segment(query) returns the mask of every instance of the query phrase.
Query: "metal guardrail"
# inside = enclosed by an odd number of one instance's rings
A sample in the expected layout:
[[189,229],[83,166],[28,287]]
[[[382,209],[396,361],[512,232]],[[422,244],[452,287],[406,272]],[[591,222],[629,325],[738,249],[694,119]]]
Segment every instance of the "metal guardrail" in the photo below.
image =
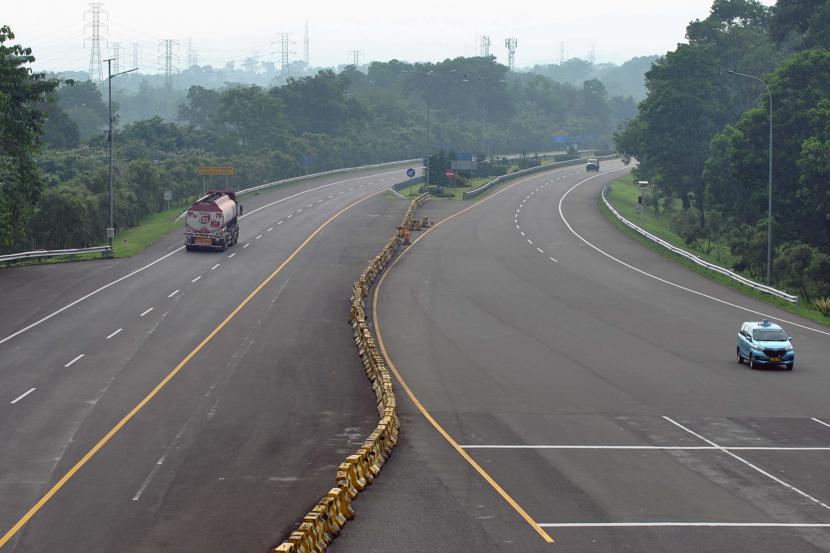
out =
[[420,163],[422,159],[417,159],[403,160],[348,168],[344,168],[306,175],[299,176],[263,184],[253,187],[237,191],[236,194],[237,196],[258,191],[270,187],[308,179],[355,171],[359,170],[389,167],[406,163]]
[[0,263],[4,262],[38,258],[62,256],[71,256],[92,253],[107,253],[111,254],[112,250],[110,245],[85,248],[68,249],[56,250],[39,250],[2,255],[0,255]]
[[[468,199],[474,197],[495,185],[519,177],[545,171],[559,167],[563,167],[573,165],[579,165],[586,162],[588,157],[562,161],[521,170],[497,177],[472,190],[463,192],[463,199]],[[609,155],[607,156],[592,156],[600,160],[616,158],[618,155]]]
[[607,184],[603,189],[601,194],[604,204],[619,221],[647,239],[660,245],[670,251],[698,265],[718,273],[753,289],[785,300],[796,305],[799,305],[799,297],[754,281],[732,271],[715,264],[706,261],[691,253],[679,248],[664,240],[650,233],[624,217],[611,205],[606,196]]

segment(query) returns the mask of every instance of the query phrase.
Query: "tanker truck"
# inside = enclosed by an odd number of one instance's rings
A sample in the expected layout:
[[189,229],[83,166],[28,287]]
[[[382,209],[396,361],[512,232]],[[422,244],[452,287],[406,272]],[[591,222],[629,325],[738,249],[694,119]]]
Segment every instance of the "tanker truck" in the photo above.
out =
[[207,195],[199,199],[187,210],[185,220],[185,246],[188,252],[198,249],[210,249],[223,251],[237,242],[239,233],[238,222],[238,217],[242,215],[242,206],[238,203],[234,192],[222,191],[210,191]]

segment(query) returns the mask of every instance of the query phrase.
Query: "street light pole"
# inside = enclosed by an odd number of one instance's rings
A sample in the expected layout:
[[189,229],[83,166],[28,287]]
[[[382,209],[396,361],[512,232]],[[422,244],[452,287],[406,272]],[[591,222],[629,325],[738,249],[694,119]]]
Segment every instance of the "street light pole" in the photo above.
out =
[[765,88],[768,96],[769,106],[769,112],[768,116],[769,122],[769,148],[768,171],[768,222],[767,273],[766,277],[767,285],[771,285],[772,251],[772,191],[773,175],[772,171],[773,167],[773,123],[772,119],[773,109],[773,100],[771,91],[767,83],[759,77],[730,70],[722,70],[726,73],[752,79],[761,83]]
[[107,236],[110,248],[111,250],[114,236],[114,217],[113,178],[113,128],[112,105],[112,91],[111,82],[114,77],[137,70],[136,68],[114,74],[111,71],[111,64],[114,58],[105,60],[107,64],[108,84],[108,147],[109,153],[108,174],[109,196],[109,226],[107,229]]

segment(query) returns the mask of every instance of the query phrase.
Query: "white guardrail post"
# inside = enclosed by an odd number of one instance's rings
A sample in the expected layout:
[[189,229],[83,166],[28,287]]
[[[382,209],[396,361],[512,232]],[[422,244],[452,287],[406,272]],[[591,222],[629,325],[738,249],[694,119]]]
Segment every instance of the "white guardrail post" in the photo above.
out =
[[606,197],[607,185],[603,189],[601,195],[604,204],[615,217],[623,224],[649,240],[682,257],[696,264],[725,276],[739,283],[759,291],[785,300],[798,306],[799,302],[799,297],[749,279],[730,270],[706,261],[687,251],[683,250],[660,238],[650,233],[624,217],[613,207]]

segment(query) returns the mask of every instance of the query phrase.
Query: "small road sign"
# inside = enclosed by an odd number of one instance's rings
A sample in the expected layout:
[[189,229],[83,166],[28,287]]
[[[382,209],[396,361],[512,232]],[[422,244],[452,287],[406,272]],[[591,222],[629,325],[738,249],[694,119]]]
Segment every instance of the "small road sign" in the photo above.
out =
[[416,170],[413,168],[408,168],[406,171],[406,173],[407,177],[411,178],[415,177],[416,173]]
[[163,194],[163,199],[167,201],[169,201],[173,199],[173,196],[172,191],[168,190],[165,190]]
[[445,173],[445,176],[449,178],[451,178],[455,176],[455,173],[453,169],[447,169]]
[[233,166],[200,166],[196,168],[198,175],[207,176],[235,176],[235,170]]
[[641,214],[642,212],[642,205],[638,204],[636,205],[635,206],[635,211],[637,214]]

